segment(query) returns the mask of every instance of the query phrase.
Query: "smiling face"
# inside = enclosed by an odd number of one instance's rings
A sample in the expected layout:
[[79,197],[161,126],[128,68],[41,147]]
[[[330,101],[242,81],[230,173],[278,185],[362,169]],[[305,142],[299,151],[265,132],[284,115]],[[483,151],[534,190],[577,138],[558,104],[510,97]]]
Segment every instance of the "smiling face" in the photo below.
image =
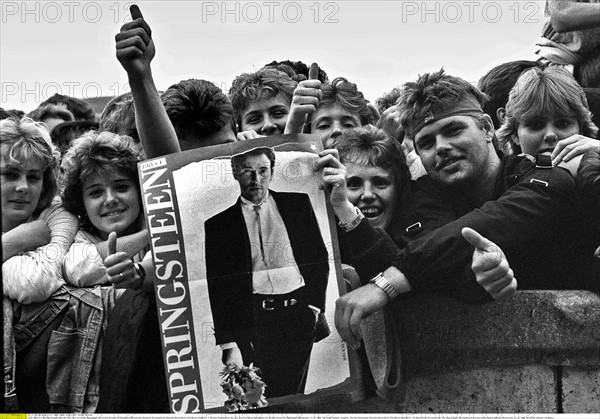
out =
[[[465,188],[477,183],[488,178],[483,176],[490,167],[490,160],[494,152],[492,142],[494,132],[490,129],[482,129],[472,116],[461,116],[448,117],[434,122],[422,128],[415,136],[414,141],[415,147],[428,174],[434,181],[451,187]],[[488,116],[484,115],[488,121],[490,128],[492,123]]]
[[234,177],[239,183],[242,196],[255,204],[261,203],[265,196],[269,188],[270,183],[273,178],[270,159],[264,154],[252,154],[245,157],[244,161],[238,166],[234,172]]
[[287,122],[290,106],[290,100],[286,98],[283,94],[279,94],[274,97],[261,97],[256,99],[249,103],[248,107],[243,111],[241,121],[241,131],[255,130],[257,134],[268,136],[279,134],[283,134]]
[[83,201],[86,212],[91,223],[99,230],[101,238],[107,239],[110,232],[114,231],[119,235],[130,234],[135,227],[135,222],[140,214],[140,201],[137,183],[123,174],[117,172],[102,176],[95,174],[90,176],[83,184]]
[[311,129],[311,134],[320,134],[324,147],[331,147],[334,140],[346,130],[359,127],[362,125],[360,121],[360,115],[351,112],[346,109],[337,103],[330,104],[332,105],[319,107],[312,116]]
[[528,120],[519,121],[517,130],[517,134],[513,141],[521,147],[522,152],[535,157],[539,154],[543,153],[547,153],[551,154],[557,142],[580,132],[580,127],[577,118],[573,117],[557,117],[548,119],[542,117]]
[[10,161],[10,155],[11,145],[4,143],[1,147],[1,198],[2,220],[2,231],[5,232],[10,230],[27,221],[31,216],[37,207],[43,190],[43,181],[44,169],[41,162],[36,161],[16,163]]
[[383,168],[376,166],[350,162],[346,162],[347,178],[346,180],[348,192],[348,197],[351,203],[356,206],[361,210],[372,226],[385,229],[390,225],[397,202],[398,198],[398,192],[393,180],[394,178],[391,172]]

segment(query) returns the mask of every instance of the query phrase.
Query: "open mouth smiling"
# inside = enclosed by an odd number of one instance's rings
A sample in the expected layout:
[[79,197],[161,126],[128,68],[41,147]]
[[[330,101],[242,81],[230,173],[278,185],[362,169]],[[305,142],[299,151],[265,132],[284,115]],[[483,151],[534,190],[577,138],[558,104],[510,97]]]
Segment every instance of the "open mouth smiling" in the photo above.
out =
[[102,214],[102,217],[108,217],[117,216],[125,212],[127,210],[125,209],[118,209],[120,210],[115,210]]
[[364,207],[360,208],[361,212],[368,218],[374,218],[382,214],[383,210],[379,207]]

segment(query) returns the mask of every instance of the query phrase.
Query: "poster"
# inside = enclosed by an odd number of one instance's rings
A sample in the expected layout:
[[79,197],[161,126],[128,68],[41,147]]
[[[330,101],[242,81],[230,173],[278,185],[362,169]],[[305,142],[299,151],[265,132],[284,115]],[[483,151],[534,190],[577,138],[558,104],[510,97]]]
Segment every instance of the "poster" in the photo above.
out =
[[[320,189],[320,173],[312,170],[322,144],[308,135],[270,137],[198,149],[145,161],[139,164],[141,189],[157,278],[155,285],[166,372],[172,412],[221,412],[237,407],[221,386],[225,357],[239,348],[244,366],[256,366],[260,378],[265,380],[265,395],[268,405],[284,404],[297,399],[351,393],[357,384],[353,371],[354,357],[335,330],[333,318],[335,301],[344,290],[333,213],[327,203],[324,191]],[[274,224],[271,230],[264,225],[258,238],[248,225],[255,225],[252,209],[245,219],[242,210],[244,196],[247,202],[273,199],[279,215],[261,215],[263,224]],[[316,321],[318,311],[323,311],[331,332],[322,340],[299,350],[306,325]],[[281,317],[287,323],[272,337],[272,328],[263,325],[281,323]],[[298,327],[294,339],[280,338],[288,329]],[[264,172],[262,190],[254,169]],[[274,162],[260,150],[273,150]],[[232,166],[232,156],[238,156],[236,174]],[[269,347],[274,339],[283,339],[274,349]],[[250,182],[246,184],[240,179],[249,173]],[[259,268],[261,261],[266,261],[267,269]],[[303,391],[284,390],[288,386]]]

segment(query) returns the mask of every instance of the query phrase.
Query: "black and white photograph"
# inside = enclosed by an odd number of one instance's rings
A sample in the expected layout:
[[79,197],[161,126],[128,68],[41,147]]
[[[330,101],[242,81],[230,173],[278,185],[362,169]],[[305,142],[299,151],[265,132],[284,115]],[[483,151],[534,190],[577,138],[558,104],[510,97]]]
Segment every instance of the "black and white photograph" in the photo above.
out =
[[0,0],[0,114],[4,384],[3,413],[128,415],[206,413],[347,415],[402,414],[528,416],[597,415],[600,407],[600,0],[478,0],[204,1],[194,0],[92,1]]

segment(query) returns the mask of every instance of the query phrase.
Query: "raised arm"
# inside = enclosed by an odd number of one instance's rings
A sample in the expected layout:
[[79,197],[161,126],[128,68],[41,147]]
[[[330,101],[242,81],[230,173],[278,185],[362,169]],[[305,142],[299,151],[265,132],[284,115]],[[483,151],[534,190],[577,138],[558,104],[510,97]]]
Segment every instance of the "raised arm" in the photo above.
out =
[[144,19],[138,7],[134,5],[130,8],[133,21],[122,26],[119,33],[115,36],[117,58],[127,73],[135,107],[136,121],[136,126],[139,133],[141,143],[148,158],[152,158],[181,151],[175,131],[168,117],[153,79],[150,64],[155,54],[155,46],[153,41],[150,27]]

